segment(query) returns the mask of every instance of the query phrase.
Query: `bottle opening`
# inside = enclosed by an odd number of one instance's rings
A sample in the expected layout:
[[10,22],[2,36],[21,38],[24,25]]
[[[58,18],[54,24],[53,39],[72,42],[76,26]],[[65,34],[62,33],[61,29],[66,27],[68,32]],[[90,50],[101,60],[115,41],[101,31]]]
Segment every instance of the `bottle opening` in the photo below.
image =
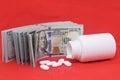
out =
[[67,51],[67,55],[66,58],[70,58],[71,60],[72,56],[72,48],[70,42],[68,42],[66,47]]

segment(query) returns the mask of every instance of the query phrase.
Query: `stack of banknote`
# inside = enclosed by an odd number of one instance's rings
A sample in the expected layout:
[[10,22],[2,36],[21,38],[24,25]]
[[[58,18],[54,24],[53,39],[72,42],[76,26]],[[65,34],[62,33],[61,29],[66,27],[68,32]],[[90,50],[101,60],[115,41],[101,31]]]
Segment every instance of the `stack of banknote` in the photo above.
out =
[[15,59],[18,64],[29,64],[33,67],[36,67],[36,64],[37,60],[38,60],[45,57],[60,56],[65,56],[66,54],[66,45],[68,41],[75,40],[79,36],[83,34],[83,24],[79,24],[69,21],[61,21],[57,22],[51,22],[38,24],[23,26],[15,28],[2,31],[2,50],[3,48],[2,57],[2,61],[5,62],[9,62]]

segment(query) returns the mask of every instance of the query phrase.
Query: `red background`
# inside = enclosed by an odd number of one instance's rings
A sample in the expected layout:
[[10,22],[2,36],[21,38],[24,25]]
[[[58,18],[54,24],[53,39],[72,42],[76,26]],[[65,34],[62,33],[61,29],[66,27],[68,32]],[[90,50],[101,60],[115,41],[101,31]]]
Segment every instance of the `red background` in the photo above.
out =
[[[102,61],[96,62],[84,63],[80,63],[76,61],[73,61],[73,63],[72,67],[65,67],[64,65],[60,67],[56,68],[52,68],[51,67],[49,71],[44,71],[39,68],[39,65],[37,65],[37,68],[32,68],[31,66],[27,65],[18,65],[15,60],[9,63],[2,63],[1,55],[2,57],[1,39],[1,35],[0,38],[0,80],[51,80],[100,80],[120,80],[120,56],[119,52],[120,48],[120,33],[119,29],[120,23],[120,0],[70,0],[0,0],[0,31],[3,30],[15,27],[20,26],[45,22],[54,21],[62,21],[69,20],[78,23],[83,23],[85,27],[84,28],[84,33],[86,34],[93,33],[97,33],[108,32],[112,33],[116,40],[117,45],[117,49],[115,58],[111,60]],[[50,60],[56,60],[59,58],[53,58]]]

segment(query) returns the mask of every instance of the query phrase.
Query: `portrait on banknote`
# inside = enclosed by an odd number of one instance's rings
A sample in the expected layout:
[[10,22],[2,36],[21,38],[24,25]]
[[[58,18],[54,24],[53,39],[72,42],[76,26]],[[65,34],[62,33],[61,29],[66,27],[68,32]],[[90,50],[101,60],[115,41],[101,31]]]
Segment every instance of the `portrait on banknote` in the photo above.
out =
[[44,30],[42,30],[38,32],[37,35],[37,45],[36,43],[37,47],[37,54],[36,52],[37,56],[37,57],[41,58],[49,55],[49,54],[47,50],[48,44],[47,39],[47,35]]

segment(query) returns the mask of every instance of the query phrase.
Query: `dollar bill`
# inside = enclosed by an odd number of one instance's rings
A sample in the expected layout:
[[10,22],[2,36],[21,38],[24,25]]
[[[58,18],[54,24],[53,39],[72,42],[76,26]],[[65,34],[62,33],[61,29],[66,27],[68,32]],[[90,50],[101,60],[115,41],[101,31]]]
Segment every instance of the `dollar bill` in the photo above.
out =
[[[36,40],[35,33],[37,29],[41,29],[45,27],[40,25],[36,25],[35,24],[34,29],[30,30],[32,29],[28,30],[27,31],[26,35],[23,36],[27,36],[25,39],[25,41],[28,41],[28,43],[24,45],[26,45],[26,51],[28,52],[25,58],[26,59],[28,59],[30,63],[31,66],[36,67],[36,63],[35,54],[35,49],[36,41],[35,43]],[[29,55],[29,59],[28,57]]]
[[[14,30],[13,31],[13,35],[15,47],[16,60],[18,64],[24,64],[24,60],[23,58],[24,52],[23,54],[24,51],[23,50],[24,48],[23,41],[22,37],[23,39],[23,32],[20,30],[24,28],[19,29],[21,28]],[[22,51],[21,52],[21,50],[22,50]]]
[[[83,34],[83,30],[81,29],[83,29],[83,25],[79,25],[81,26],[73,26],[75,27],[71,26],[67,27],[63,26],[65,27],[60,26],[56,26],[46,27],[46,29],[42,30],[41,29],[36,31],[36,49],[35,47],[36,60],[38,60],[42,58],[50,56],[51,58],[51,55],[55,55],[59,56],[57,55],[58,53],[60,57],[61,54],[65,56],[66,54],[66,46],[67,42],[71,40],[75,40],[78,36]],[[74,36],[72,35],[73,33],[74,35]]]
[[56,26],[62,26],[60,27],[65,26],[77,26],[79,25],[71,21],[59,21],[57,22],[51,22],[38,24],[38,25],[47,26],[45,27]]
[[[68,27],[70,28],[66,27],[67,28],[63,27],[59,28],[54,27],[56,28],[52,27],[51,28],[51,34],[50,32],[51,36],[51,40],[48,42],[51,43],[51,47],[49,47],[49,51],[54,54],[59,53],[64,53],[65,56],[66,52],[66,46],[67,42],[75,39],[80,35],[82,35],[81,28],[82,27]],[[76,33],[76,35],[72,36],[69,35],[72,33]]]
[[[15,31],[21,28],[24,28],[22,27],[17,27],[19,28],[15,28],[2,31],[4,32],[4,37],[6,38],[3,38],[5,43],[3,44],[5,47],[5,53],[4,51],[5,56],[4,54],[5,62],[8,62],[14,60],[16,57],[16,60],[19,59],[17,55],[19,55],[15,53],[19,51],[17,51],[15,50],[20,48],[17,47],[16,49],[16,45],[20,45],[17,43],[16,44],[16,40],[18,40],[16,34],[15,35],[13,31]],[[19,61],[16,62],[19,63]],[[15,40],[14,41],[14,39],[15,39]]]
[[48,47],[48,34],[47,36],[48,27],[42,29],[36,30],[35,37],[35,44],[36,42],[35,47],[35,55],[36,59],[35,57],[36,60],[40,58],[44,58],[48,56],[49,56]]
[[3,37],[2,41],[3,39],[3,44],[2,45],[4,49],[2,50],[4,51],[3,54],[4,57],[3,58],[4,62],[9,62],[15,59],[16,55],[15,52],[15,48],[14,39],[13,30],[18,29],[16,28],[12,28],[14,29],[10,29],[2,31]]
[[6,30],[2,32],[3,36],[4,36],[2,40],[3,40],[3,46],[4,44],[3,49],[4,47],[3,52],[4,50],[3,56],[3,60],[4,62],[8,62],[14,59],[15,59],[15,52],[13,39],[13,35],[12,30]]
[[20,50],[20,54],[21,64],[24,64],[24,53],[23,49],[24,51],[23,40],[23,33],[21,32],[19,33],[18,33],[19,45]]
[[1,32],[2,40],[2,54],[3,52],[2,57],[2,62],[5,62],[5,56],[6,52],[5,48],[6,50],[5,45],[5,35],[4,31]]
[[36,67],[35,56],[35,31],[34,31],[28,34],[28,41],[29,43],[28,42],[29,50],[30,62],[31,66]]
[[27,32],[22,33],[24,34],[23,37],[24,45],[23,43],[24,47],[24,53],[25,59],[25,63],[29,63],[30,61],[29,52],[28,39]]
[[27,33],[31,31],[32,30],[36,30],[37,27],[34,25],[28,25],[30,26],[26,26],[18,28],[15,30],[13,30],[13,34],[16,36],[14,36],[14,40],[16,55],[16,59],[17,63],[25,64],[29,62],[29,55],[28,50],[28,46]]
[[16,59],[16,61],[19,65],[21,62],[20,55],[19,46],[18,37],[18,33],[13,32],[13,36],[15,49]]

